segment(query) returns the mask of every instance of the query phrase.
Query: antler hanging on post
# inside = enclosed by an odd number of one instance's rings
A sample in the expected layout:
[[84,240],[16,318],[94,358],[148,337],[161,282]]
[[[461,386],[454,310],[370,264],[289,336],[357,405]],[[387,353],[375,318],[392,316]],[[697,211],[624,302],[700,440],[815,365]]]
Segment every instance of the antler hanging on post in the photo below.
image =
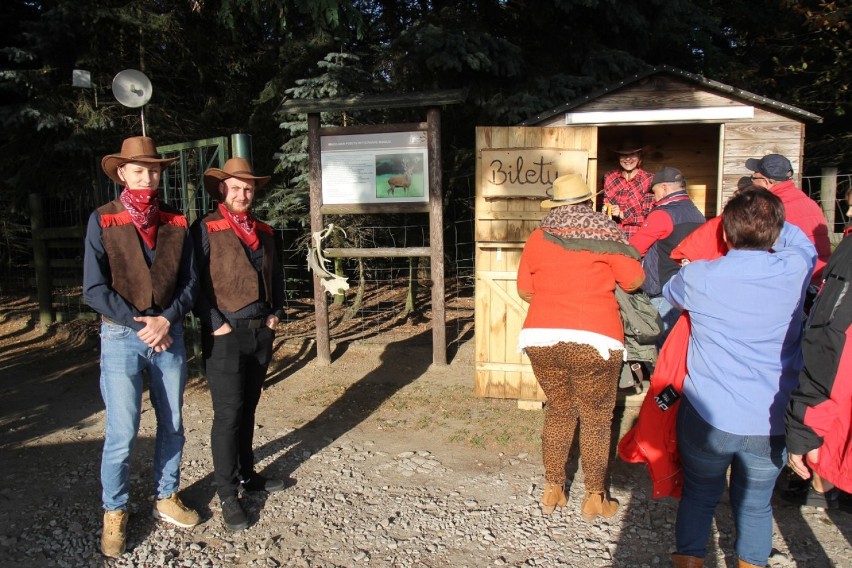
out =
[[[332,296],[343,293],[350,288],[346,278],[330,272],[326,269],[325,264],[331,262],[322,256],[322,240],[326,238],[335,228],[334,224],[329,224],[326,229],[312,233],[313,246],[308,246],[307,259],[307,263],[309,268],[314,274],[320,278],[320,282],[324,289]],[[345,236],[347,235],[343,229],[338,228]]]

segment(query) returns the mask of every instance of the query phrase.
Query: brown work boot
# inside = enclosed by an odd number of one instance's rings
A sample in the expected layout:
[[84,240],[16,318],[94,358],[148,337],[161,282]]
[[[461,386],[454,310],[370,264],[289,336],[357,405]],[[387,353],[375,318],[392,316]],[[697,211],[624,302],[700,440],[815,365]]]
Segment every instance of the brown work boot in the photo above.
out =
[[679,554],[671,554],[672,561],[675,568],[703,568],[704,564],[704,559],[700,557],[691,556]]
[[542,496],[541,503],[542,513],[546,515],[550,515],[556,507],[564,507],[567,503],[567,498],[564,492],[564,484],[556,484],[547,482]]
[[104,511],[103,527],[100,547],[103,555],[112,558],[117,558],[126,551],[126,530],[129,514],[124,510]]
[[152,514],[154,518],[163,520],[181,527],[188,528],[194,527],[200,523],[200,517],[198,513],[184,505],[176,493],[164,499],[157,500],[153,508]]
[[738,568],[761,568],[760,565],[755,565],[747,562],[741,559],[738,559]]
[[612,517],[617,512],[619,505],[617,500],[609,498],[606,492],[596,492],[586,491],[584,499],[581,506],[581,514],[584,520],[591,521],[600,516],[607,518]]

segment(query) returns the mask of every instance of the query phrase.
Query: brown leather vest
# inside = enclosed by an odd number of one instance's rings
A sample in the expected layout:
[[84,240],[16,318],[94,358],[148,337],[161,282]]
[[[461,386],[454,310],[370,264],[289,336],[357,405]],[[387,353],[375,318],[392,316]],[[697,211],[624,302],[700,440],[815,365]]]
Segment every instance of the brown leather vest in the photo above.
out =
[[159,224],[154,259],[149,269],[145,259],[136,229],[129,214],[118,199],[99,208],[104,247],[109,261],[113,289],[138,310],[142,312],[154,306],[164,309],[171,304],[179,273],[188,224],[184,215],[161,203]]
[[237,311],[258,300],[264,300],[272,307],[272,272],[274,253],[274,241],[271,227],[256,220],[256,229],[263,250],[262,275],[265,291],[265,298],[260,298],[260,285],[258,275],[241,242],[219,211],[215,210],[204,218],[210,247],[209,272],[203,276],[205,291],[213,304],[221,310],[232,313]]

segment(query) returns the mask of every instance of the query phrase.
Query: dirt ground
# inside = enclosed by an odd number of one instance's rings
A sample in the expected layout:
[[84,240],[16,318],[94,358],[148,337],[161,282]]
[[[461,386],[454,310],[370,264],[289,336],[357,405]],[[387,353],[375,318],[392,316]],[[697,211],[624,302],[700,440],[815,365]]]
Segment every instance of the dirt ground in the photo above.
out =
[[[506,456],[521,456],[540,464],[539,436],[543,412],[519,410],[515,401],[476,398],[472,396],[474,360],[471,299],[448,307],[448,367],[432,367],[431,330],[428,319],[392,318],[374,321],[372,326],[339,322],[343,308],[331,308],[333,364],[328,368],[315,362],[314,331],[309,309],[293,310],[290,322],[280,328],[275,345],[275,355],[259,411],[256,441],[258,461],[276,452],[285,437],[296,431],[305,456],[316,453],[342,436],[369,438],[389,453],[438,446],[455,464],[450,475],[465,476],[503,467]],[[36,306],[29,298],[0,296],[0,566],[4,547],[27,531],[26,499],[52,500],[85,488],[94,511],[99,507],[97,480],[88,478],[97,471],[103,432],[103,407],[98,388],[99,327],[95,321],[76,320],[40,329]],[[793,566],[840,566],[851,557],[847,552],[840,560],[834,551],[849,549],[852,526],[849,513],[825,514],[813,519],[799,514],[797,508],[781,507],[776,520],[793,550]],[[201,461],[209,463],[209,397],[204,380],[197,375],[190,380],[185,396],[186,468],[198,467]],[[613,475],[631,483],[647,482],[641,467],[615,461]],[[152,416],[145,415],[137,454],[150,452]],[[619,408],[615,422],[623,432],[635,417],[635,408]],[[213,499],[207,471],[207,483],[193,483],[195,502]],[[675,538],[672,533],[660,547],[668,551]]]

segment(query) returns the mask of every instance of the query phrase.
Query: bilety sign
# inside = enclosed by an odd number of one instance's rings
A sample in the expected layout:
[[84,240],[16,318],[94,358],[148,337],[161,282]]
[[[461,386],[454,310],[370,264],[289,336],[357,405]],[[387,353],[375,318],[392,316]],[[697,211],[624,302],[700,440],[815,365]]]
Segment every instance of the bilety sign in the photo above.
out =
[[570,173],[579,173],[586,179],[588,167],[588,152],[584,150],[545,148],[511,148],[507,149],[484,149],[480,151],[481,167],[481,181],[482,195],[486,197],[544,197],[557,177]]

